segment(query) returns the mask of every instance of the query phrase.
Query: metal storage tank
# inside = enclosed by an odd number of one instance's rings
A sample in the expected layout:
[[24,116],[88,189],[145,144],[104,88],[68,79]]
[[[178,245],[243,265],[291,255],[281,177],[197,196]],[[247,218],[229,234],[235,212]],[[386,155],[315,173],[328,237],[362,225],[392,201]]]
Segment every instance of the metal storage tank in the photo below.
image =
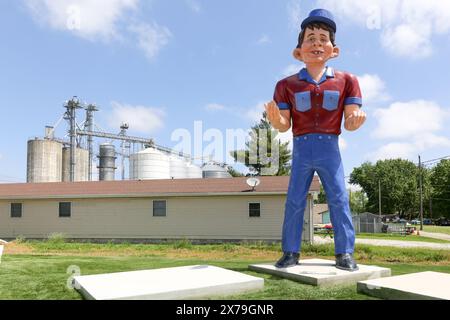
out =
[[[81,181],[88,181],[89,159],[89,151],[85,149],[80,148],[76,148],[75,153],[75,167],[74,182]],[[62,151],[62,182],[70,182],[70,147],[64,147]]]
[[203,178],[229,178],[233,177],[228,173],[228,171],[226,168],[215,163],[209,163],[205,164],[202,168],[203,172]]
[[100,145],[100,149],[98,159],[99,157],[99,164],[98,168],[99,170],[99,181],[115,181],[115,170],[117,169],[115,165],[116,155],[115,148],[114,144],[106,143]]
[[40,139],[36,138],[35,140],[29,140],[27,144],[27,182],[30,183],[53,182],[61,182],[62,166],[62,144],[56,141]]
[[191,179],[199,179],[203,178],[203,176],[202,169],[199,167],[191,163],[186,163],[187,171],[187,177]]
[[175,156],[171,155],[169,160],[170,162],[170,177],[173,179],[185,179],[188,177],[187,170],[186,162],[182,158]]
[[143,180],[166,179],[170,179],[170,163],[169,156],[164,153],[153,148],[148,148],[130,156],[130,179],[135,180]]

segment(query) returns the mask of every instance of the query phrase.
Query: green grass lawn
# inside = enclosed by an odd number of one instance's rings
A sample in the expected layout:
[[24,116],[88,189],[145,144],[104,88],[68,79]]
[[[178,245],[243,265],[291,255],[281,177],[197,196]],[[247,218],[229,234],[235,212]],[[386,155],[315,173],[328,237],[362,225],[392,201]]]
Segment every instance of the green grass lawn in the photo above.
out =
[[[68,269],[71,265],[79,267],[82,275],[127,271],[201,264],[213,265],[264,278],[265,282],[264,290],[257,292],[223,298],[240,300],[251,299],[372,299],[357,293],[355,285],[320,288],[302,284],[272,276],[249,271],[247,265],[256,263],[273,262],[281,253],[279,244],[267,245],[263,243],[235,245],[230,244],[212,245],[193,245],[187,241],[156,245],[146,244],[105,244],[73,243],[45,241],[43,242],[26,242],[18,245],[27,247],[30,253],[26,254],[5,253],[0,264],[0,299],[83,299],[76,291],[66,288],[67,281],[71,275]],[[423,271],[436,271],[450,273],[450,251],[403,248],[377,247],[365,245],[356,245],[355,257],[359,263],[377,265],[391,268],[393,275]],[[334,246],[328,245],[303,246],[302,257],[312,257],[334,259]]]
[[408,235],[404,236],[400,235],[396,235],[380,233],[376,234],[366,233],[356,234],[356,238],[367,239],[376,239],[391,240],[412,241],[422,242],[441,243],[445,243],[449,244],[450,242],[450,241],[445,240],[426,237],[422,236],[412,235]]
[[[17,247],[22,250],[27,249],[29,253],[5,253],[0,264],[0,299],[83,299],[76,291],[67,288],[67,281],[72,274],[67,270],[71,266],[77,266],[83,275],[204,264],[213,265],[264,278],[265,282],[264,289],[258,292],[241,295],[222,297],[226,299],[244,300],[249,299],[299,299],[372,299],[357,293],[355,285],[326,288],[315,287],[247,270],[249,264],[275,261],[282,251],[279,244],[268,245],[263,243],[202,245],[194,245],[188,241],[179,241],[167,244],[115,244],[111,243],[103,244],[81,243],[49,240],[51,241],[29,241],[18,243]],[[376,265],[391,268],[393,275],[423,271],[437,271],[450,273],[450,251],[402,248],[378,247],[363,245],[356,245],[355,257],[359,263]],[[302,257],[334,259],[334,245],[303,245]]]
[[450,226],[436,226],[424,225],[423,228],[424,231],[429,232],[440,233],[449,234],[450,236]]
[[0,267],[0,299],[78,299],[82,298],[77,292],[66,287],[66,283],[69,276],[66,272],[68,267],[72,265],[78,265],[82,274],[92,274],[171,267],[202,264],[212,265],[265,278],[265,290],[255,293],[226,297],[226,299],[368,299],[363,295],[357,294],[354,286],[342,287],[331,289],[320,289],[271,276],[248,271],[247,266],[255,261],[214,261],[190,259],[164,259],[152,257],[88,257],[22,256],[6,256]]

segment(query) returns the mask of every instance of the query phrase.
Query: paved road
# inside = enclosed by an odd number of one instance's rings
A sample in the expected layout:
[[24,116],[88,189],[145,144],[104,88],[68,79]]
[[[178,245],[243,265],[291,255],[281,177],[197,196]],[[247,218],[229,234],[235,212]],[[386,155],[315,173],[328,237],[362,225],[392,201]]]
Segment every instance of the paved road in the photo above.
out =
[[440,233],[436,233],[421,231],[419,231],[421,236],[438,239],[450,241],[450,235],[448,234]]
[[[424,248],[446,250],[450,250],[450,244],[438,243],[423,242],[413,241],[391,240],[373,239],[356,239],[356,244],[366,244],[380,246],[386,246],[408,248]],[[324,238],[320,236],[314,236],[314,242],[319,244],[324,243],[333,243],[333,239],[328,238]]]

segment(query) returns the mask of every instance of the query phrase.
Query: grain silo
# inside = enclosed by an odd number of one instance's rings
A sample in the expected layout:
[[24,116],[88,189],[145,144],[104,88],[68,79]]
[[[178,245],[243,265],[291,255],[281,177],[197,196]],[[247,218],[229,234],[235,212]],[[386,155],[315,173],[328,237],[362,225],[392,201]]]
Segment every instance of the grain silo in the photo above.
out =
[[130,156],[130,180],[142,180],[165,179],[170,179],[170,161],[168,155],[160,151],[153,148],[148,148]]
[[30,183],[53,182],[61,182],[62,168],[62,149],[63,147],[61,143],[52,140],[40,139],[36,138],[35,140],[29,140],[27,144],[27,182]]
[[173,179],[184,179],[188,178],[188,175],[187,168],[185,160],[177,156],[172,155],[169,160],[170,162],[170,177]]
[[[89,165],[89,154],[88,150],[80,148],[76,148],[75,153],[75,167],[74,182],[88,181],[89,168],[88,163]],[[62,151],[62,182],[70,182],[70,147],[64,147]]]
[[99,160],[99,167],[98,165],[99,173],[99,181],[111,181],[115,180],[115,170],[117,169],[115,166],[116,154],[114,145],[109,143],[105,143],[100,145]]
[[203,174],[203,178],[229,178],[233,177],[228,173],[228,171],[225,167],[220,165],[213,162],[209,162],[202,167]]
[[186,163],[187,171],[187,177],[191,179],[199,179],[203,178],[203,176],[202,169],[199,167],[191,163]]

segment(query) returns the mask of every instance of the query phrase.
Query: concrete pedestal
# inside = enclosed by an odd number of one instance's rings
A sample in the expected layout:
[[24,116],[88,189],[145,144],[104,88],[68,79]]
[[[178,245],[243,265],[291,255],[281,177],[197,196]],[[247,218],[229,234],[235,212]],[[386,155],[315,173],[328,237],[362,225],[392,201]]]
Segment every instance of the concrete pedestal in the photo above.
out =
[[255,271],[270,274],[295,281],[316,286],[328,286],[346,284],[353,284],[363,280],[385,277],[389,277],[391,274],[391,269],[374,266],[360,265],[358,263],[359,271],[351,272],[338,269],[335,266],[335,261],[320,259],[309,259],[307,260],[300,260],[299,265],[283,269],[277,268],[272,264],[249,265],[249,269]]
[[133,300],[186,299],[207,298],[212,296],[236,294],[263,289],[264,283],[263,279],[213,266],[201,265],[159,269],[106,274],[79,276],[73,278],[75,287],[86,299],[105,300]]
[[421,273],[416,273],[397,276],[387,278],[364,281],[358,282],[357,287],[358,292],[383,299],[398,300],[420,300],[439,299],[450,300],[450,274],[435,272],[419,272]]

